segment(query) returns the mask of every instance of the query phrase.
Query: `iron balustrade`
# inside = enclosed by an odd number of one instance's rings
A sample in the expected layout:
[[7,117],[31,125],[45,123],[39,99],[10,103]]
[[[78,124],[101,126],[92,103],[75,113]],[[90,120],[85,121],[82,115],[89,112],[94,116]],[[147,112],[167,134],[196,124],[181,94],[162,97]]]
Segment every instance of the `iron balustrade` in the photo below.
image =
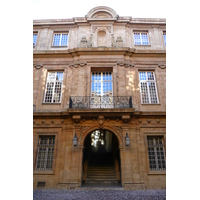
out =
[[110,97],[106,96],[97,97],[85,96],[72,96],[71,95],[70,100],[69,108],[83,109],[94,108],[100,108],[98,109],[105,108],[132,108],[132,97],[124,96],[114,96]]

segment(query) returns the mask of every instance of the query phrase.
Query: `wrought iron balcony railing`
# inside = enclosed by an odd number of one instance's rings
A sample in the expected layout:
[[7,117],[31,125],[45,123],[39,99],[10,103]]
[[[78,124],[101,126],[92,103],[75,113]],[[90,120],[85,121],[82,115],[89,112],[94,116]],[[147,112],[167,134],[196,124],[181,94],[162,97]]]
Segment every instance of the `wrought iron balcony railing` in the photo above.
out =
[[95,108],[132,108],[132,97],[122,96],[116,96],[110,97],[104,96],[100,97],[82,96],[72,96],[71,95],[70,100],[69,108],[78,108],[80,109]]

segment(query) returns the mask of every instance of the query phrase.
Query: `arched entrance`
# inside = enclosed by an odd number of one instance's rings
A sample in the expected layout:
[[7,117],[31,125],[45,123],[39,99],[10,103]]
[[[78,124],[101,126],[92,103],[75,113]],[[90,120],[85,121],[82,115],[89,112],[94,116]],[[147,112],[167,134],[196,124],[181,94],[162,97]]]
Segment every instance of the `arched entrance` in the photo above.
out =
[[84,142],[83,163],[83,183],[88,184],[104,184],[102,183],[111,184],[116,184],[120,185],[121,181],[120,171],[120,159],[119,144],[117,136],[111,131],[110,130],[102,129],[98,129],[91,131],[85,138]]

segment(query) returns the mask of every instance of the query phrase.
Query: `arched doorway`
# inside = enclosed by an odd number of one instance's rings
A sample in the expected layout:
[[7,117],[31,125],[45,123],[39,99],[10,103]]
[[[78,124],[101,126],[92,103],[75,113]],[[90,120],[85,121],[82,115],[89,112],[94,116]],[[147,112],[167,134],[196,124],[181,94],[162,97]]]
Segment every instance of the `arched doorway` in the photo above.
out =
[[109,130],[103,129],[96,129],[89,133],[86,137],[84,141],[83,164],[83,183],[100,184],[98,183],[104,184],[102,183],[111,184],[116,184],[120,185],[121,180],[120,175],[120,159],[119,144],[118,139],[114,133]]

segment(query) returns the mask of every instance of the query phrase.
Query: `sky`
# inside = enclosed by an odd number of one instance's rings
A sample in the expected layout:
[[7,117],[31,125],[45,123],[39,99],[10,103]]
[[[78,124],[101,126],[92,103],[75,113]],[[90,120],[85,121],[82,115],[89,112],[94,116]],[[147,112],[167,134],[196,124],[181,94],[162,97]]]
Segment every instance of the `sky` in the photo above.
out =
[[99,6],[107,6],[115,10],[119,16],[130,16],[134,18],[166,18],[167,14],[167,10],[164,5],[165,1],[159,0],[123,0],[124,1],[116,0],[61,0],[33,0],[33,10],[37,11],[33,13],[33,19],[60,19],[78,17],[83,17],[93,8]]

